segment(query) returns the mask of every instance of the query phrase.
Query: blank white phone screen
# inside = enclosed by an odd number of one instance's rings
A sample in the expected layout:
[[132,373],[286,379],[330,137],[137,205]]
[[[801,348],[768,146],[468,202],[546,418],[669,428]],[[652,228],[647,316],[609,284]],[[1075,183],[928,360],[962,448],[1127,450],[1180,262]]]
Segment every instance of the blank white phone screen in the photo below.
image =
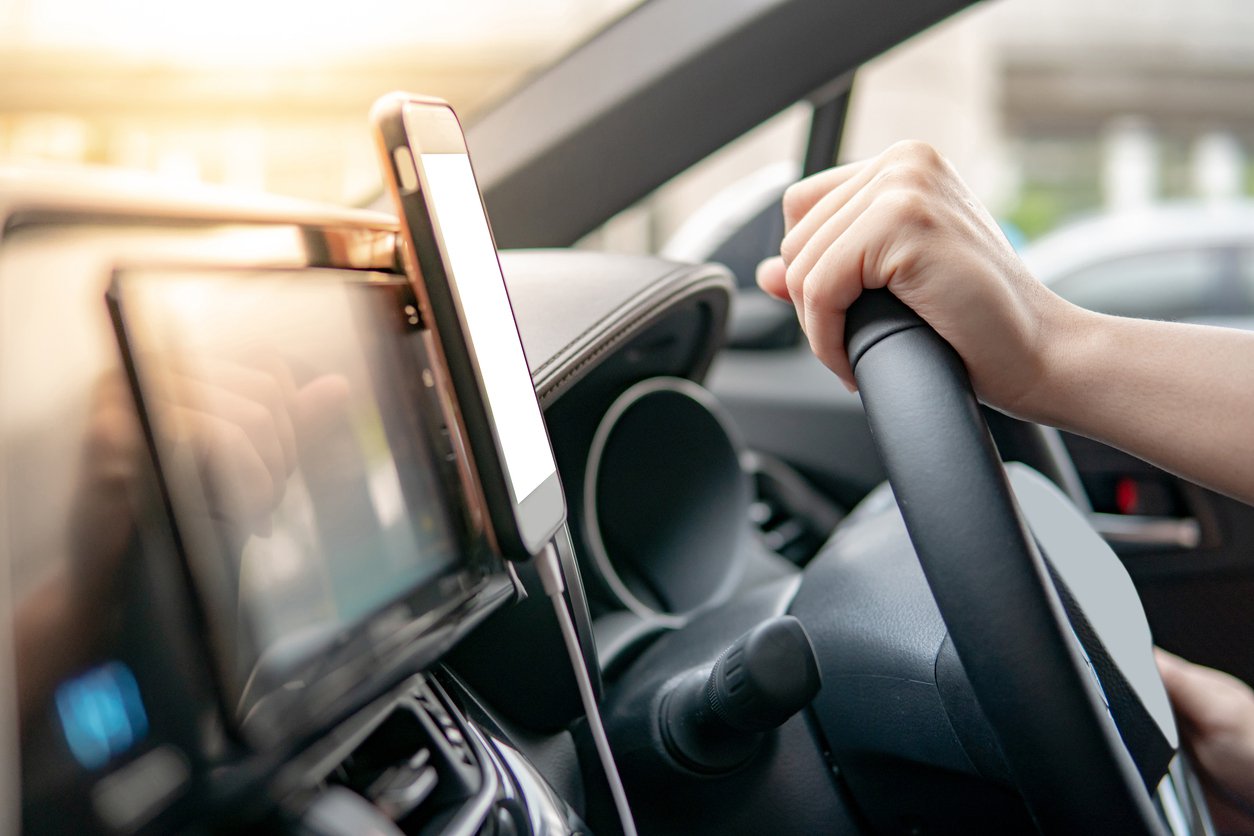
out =
[[519,503],[555,472],[555,465],[490,232],[468,156],[456,153],[423,153],[420,158],[427,177],[429,199],[440,226],[454,290],[459,301],[515,497]]

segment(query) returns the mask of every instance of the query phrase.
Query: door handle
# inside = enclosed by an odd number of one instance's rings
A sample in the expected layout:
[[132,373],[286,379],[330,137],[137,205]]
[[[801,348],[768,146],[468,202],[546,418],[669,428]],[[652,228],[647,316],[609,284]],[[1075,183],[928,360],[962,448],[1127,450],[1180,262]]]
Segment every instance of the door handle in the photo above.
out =
[[1201,528],[1197,519],[1190,517],[1185,518],[1099,513],[1090,513],[1089,520],[1096,531],[1111,545],[1139,546],[1147,550],[1169,550],[1198,548],[1201,541]]

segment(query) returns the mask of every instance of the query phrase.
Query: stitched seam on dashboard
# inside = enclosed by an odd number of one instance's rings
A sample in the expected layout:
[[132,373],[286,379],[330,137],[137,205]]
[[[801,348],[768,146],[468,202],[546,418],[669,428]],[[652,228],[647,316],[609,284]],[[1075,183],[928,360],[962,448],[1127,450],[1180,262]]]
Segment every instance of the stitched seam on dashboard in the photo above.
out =
[[[582,340],[596,329],[605,320],[600,320],[579,333],[559,349],[546,361],[536,368],[535,374],[538,374],[559,361],[563,353]],[[625,301],[633,303],[674,277],[678,273],[693,269],[689,264],[674,269],[664,274],[652,283],[639,290]]]
[[[645,309],[636,315],[626,320],[607,338],[594,350],[557,378],[546,389],[545,395],[558,388],[590,363],[624,340],[636,325],[656,314],[655,310]],[[664,302],[681,295],[677,292],[659,298],[658,302]],[[563,347],[563,352],[575,345],[578,340],[574,340]],[[595,329],[589,329],[582,334],[581,338]]]
[[[646,309],[622,323],[613,335],[607,339],[597,348],[546,386],[540,396],[542,400],[548,398],[563,385],[592,362],[624,340],[636,325],[656,315],[657,311],[653,309]],[[710,280],[714,277],[706,276],[701,282],[683,286],[657,300],[659,304],[664,303],[697,290],[704,290],[705,286],[714,287],[718,286]],[[576,341],[572,341],[562,351],[574,345]],[[593,329],[588,329],[582,336],[589,334]]]

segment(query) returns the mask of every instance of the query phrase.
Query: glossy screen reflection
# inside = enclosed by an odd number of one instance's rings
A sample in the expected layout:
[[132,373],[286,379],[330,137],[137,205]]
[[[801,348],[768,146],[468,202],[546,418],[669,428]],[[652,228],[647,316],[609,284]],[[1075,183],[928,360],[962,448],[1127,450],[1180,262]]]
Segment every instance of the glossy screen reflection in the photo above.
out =
[[467,153],[424,153],[420,156],[427,176],[431,203],[438,217],[456,291],[471,340],[516,502],[521,502],[557,470],[547,442],[547,436],[493,242]]
[[242,716],[277,688],[303,687],[332,667],[327,648],[343,645],[355,625],[433,581],[457,561],[458,547],[421,417],[396,383],[404,373],[403,283],[392,280],[362,281],[331,273],[315,280],[277,274],[243,275],[135,271],[118,274],[111,294],[117,325],[131,365],[167,497],[195,579],[215,627],[215,644]]

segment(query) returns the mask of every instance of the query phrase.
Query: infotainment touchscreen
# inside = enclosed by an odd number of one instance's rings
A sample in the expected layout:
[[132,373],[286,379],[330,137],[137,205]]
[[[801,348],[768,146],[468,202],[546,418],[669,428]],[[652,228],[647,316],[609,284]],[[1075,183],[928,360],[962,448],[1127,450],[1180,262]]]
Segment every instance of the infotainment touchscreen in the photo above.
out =
[[149,269],[118,270],[109,293],[110,305],[168,505],[210,633],[228,708],[242,727],[268,738],[324,709],[385,667],[388,653],[401,652],[467,600],[491,566],[465,549],[446,453],[440,446],[440,412],[414,335],[416,320],[408,286],[393,275],[347,271],[222,271]]

